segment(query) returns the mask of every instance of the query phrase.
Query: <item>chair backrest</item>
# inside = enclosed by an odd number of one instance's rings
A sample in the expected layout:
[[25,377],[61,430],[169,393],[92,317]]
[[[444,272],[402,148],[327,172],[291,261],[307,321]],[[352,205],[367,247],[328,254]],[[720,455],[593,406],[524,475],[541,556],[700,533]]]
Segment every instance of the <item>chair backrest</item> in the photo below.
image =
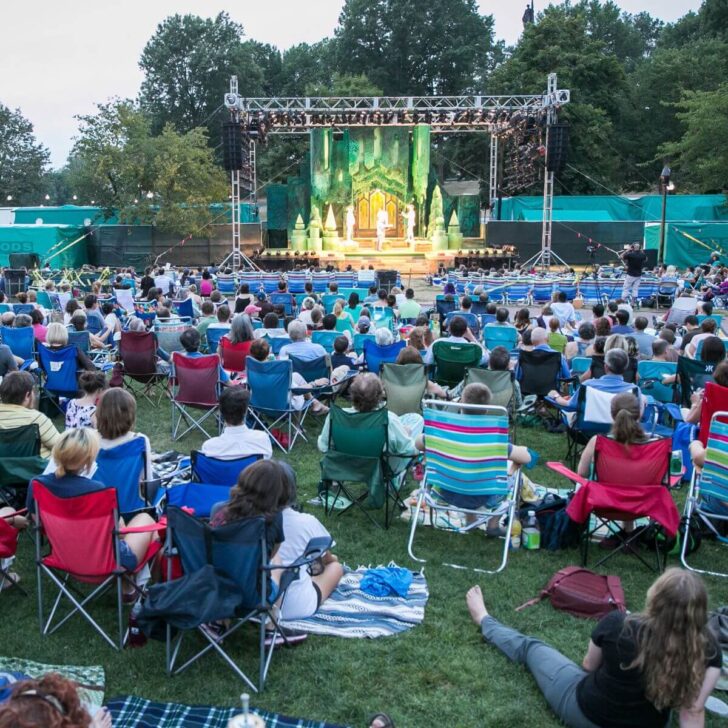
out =
[[[245,611],[260,605],[264,600],[262,580],[265,573],[261,568],[268,560],[267,553],[268,547],[265,540],[266,524],[263,518],[247,518],[214,528],[177,507],[172,506],[167,509],[168,524],[173,542],[180,556],[184,573],[193,573],[210,563],[216,570],[235,582],[242,598],[241,609]],[[270,588],[270,577],[265,577],[266,590]]]
[[728,421],[728,411],[714,412],[710,423],[705,456],[705,462],[700,480],[700,490],[701,496],[710,496],[721,501],[728,501]]
[[452,342],[441,340],[436,340],[433,345],[432,349],[435,366],[435,378],[438,383],[454,386],[463,380],[467,369],[479,365],[483,355],[482,349],[477,344]]
[[[605,366],[605,356],[593,355],[590,368],[592,373],[592,378],[597,379],[602,377],[606,373]],[[636,383],[637,379],[638,365],[638,360],[634,357],[629,357],[627,369],[623,372],[623,377],[626,382],[632,383]]]
[[158,327],[155,331],[159,348],[170,354],[176,352],[180,352],[184,350],[180,341],[180,337],[183,332],[185,327],[174,326],[169,329]]
[[131,378],[147,381],[156,374],[156,358],[157,344],[154,334],[150,332],[138,332],[122,331],[119,343],[119,355],[124,367],[124,373]]
[[278,284],[281,279],[280,274],[276,273],[263,273],[261,277],[264,290],[267,294],[275,293],[278,289]]
[[490,405],[504,407],[510,413],[514,404],[515,393],[514,378],[512,371],[498,371],[476,367],[468,369],[465,376],[465,385],[472,383],[478,383],[485,384],[491,391],[491,398]]
[[31,424],[13,428],[0,428],[0,459],[15,457],[34,457],[40,455],[40,450],[41,442],[39,428],[38,424]]
[[231,485],[219,485],[197,482],[191,482],[167,487],[166,492],[167,506],[175,506],[181,508],[190,508],[195,516],[199,518],[209,518],[213,507],[218,503],[228,501]]
[[26,314],[30,315],[34,309],[34,305],[30,303],[23,304],[17,303],[12,305],[13,310],[16,315],[21,314]]
[[341,335],[340,332],[334,331],[317,331],[312,331],[311,341],[321,345],[330,355],[333,351],[334,340]]
[[453,311],[446,316],[445,321],[445,325],[448,329],[453,318],[458,317],[464,319],[474,336],[478,337],[480,330],[480,321],[477,315],[473,312],[457,311]]
[[198,357],[188,357],[175,351],[172,355],[172,363],[176,385],[172,395],[174,401],[187,406],[202,408],[217,407],[219,400],[219,358],[214,355],[206,355]]
[[292,355],[288,357],[292,364],[292,371],[301,375],[307,383],[318,379],[325,378],[330,380],[331,374],[331,367],[330,358],[326,356],[317,357],[312,359],[305,359]]
[[376,338],[374,334],[354,333],[353,340],[352,344],[355,351],[358,355],[362,354],[364,350],[364,345],[366,341],[370,341],[375,342]]
[[17,328],[2,326],[0,329],[0,338],[3,344],[8,345],[13,354],[27,361],[33,358],[35,350],[35,338],[33,328],[29,326],[25,327]]
[[287,274],[287,278],[288,288],[291,293],[296,294],[304,293],[305,289],[305,284],[308,279],[307,273],[294,273],[292,272]]
[[86,329],[93,334],[99,334],[105,329],[104,320],[100,313],[95,312],[87,312]]
[[374,341],[365,341],[363,349],[364,359],[368,371],[378,374],[383,364],[395,362],[400,351],[407,345],[405,341],[399,341],[386,346],[380,346]]
[[279,412],[289,410],[289,395],[291,387],[292,370],[292,363],[290,359],[260,362],[250,357],[247,362],[247,375],[248,385],[251,391],[250,406],[263,411]]
[[413,363],[407,364],[397,364],[388,362],[383,364],[380,374],[386,395],[388,410],[398,415],[421,412],[421,404],[427,388],[427,377],[424,364]]
[[467,495],[488,495],[503,496],[508,493],[508,417],[505,408],[479,405],[468,407],[468,414],[461,413],[459,403],[445,403],[429,400],[424,405],[424,433],[426,460],[426,483],[432,487],[440,487],[452,492]]
[[335,304],[337,300],[342,299],[346,300],[343,296],[337,293],[326,293],[321,296],[321,301],[324,307],[326,313],[332,313]]
[[292,343],[290,337],[269,337],[267,334],[264,338],[269,342],[270,349],[274,356],[278,356],[282,348],[286,345]]
[[534,281],[531,293],[534,303],[543,303],[551,301],[554,288],[554,282],[545,280],[546,281]]
[[666,385],[661,382],[664,375],[675,375],[677,371],[677,364],[673,362],[668,362],[644,360],[638,362],[637,369],[640,389],[644,394],[652,397],[657,401],[665,403],[673,402],[674,396],[674,389],[672,385]]
[[236,282],[234,277],[218,277],[216,283],[217,283],[217,287],[221,294],[226,295],[231,295],[235,293],[236,287]]
[[114,572],[117,567],[112,536],[118,522],[117,494],[114,487],[82,495],[65,498],[56,496],[39,481],[33,480],[32,493],[36,506],[36,517],[50,546],[51,554],[43,558],[44,565],[66,571],[84,581],[98,581]]
[[212,328],[208,327],[205,334],[207,342],[208,353],[212,354],[217,353],[220,339],[231,330],[229,326],[227,327],[216,327]]
[[335,405],[331,405],[329,414],[330,422],[329,447],[339,453],[354,457],[377,458],[387,451],[388,425],[388,412],[386,408],[381,408],[370,412],[362,413],[358,412],[350,413]]
[[458,303],[454,299],[450,301],[438,298],[435,302],[436,307],[436,311],[442,320],[449,314],[457,309]]
[[639,398],[639,391],[637,387],[630,388],[627,382],[625,388],[618,392],[607,392],[592,386],[581,386],[578,391],[576,414],[573,429],[589,436],[609,432],[613,423],[613,418],[611,414],[611,402],[617,394],[631,391]]
[[218,342],[218,351],[223,368],[227,371],[236,372],[242,372],[246,370],[247,357],[253,340],[234,344],[224,335]]
[[707,383],[713,381],[713,376],[716,364],[690,359],[688,357],[680,356],[677,363],[677,379],[675,383],[676,390],[679,389],[682,407],[690,407],[690,398],[692,394],[696,389],[705,388]]
[[313,290],[317,293],[323,293],[328,289],[328,285],[330,281],[331,277],[329,273],[313,273],[312,278]]
[[504,326],[496,324],[487,324],[483,330],[483,337],[486,348],[491,349],[497,346],[503,346],[509,350],[515,349],[518,341],[518,332],[516,328],[512,326]]
[[522,394],[526,395],[531,394],[541,397],[547,396],[550,391],[558,388],[558,380],[561,370],[561,354],[552,351],[538,350],[526,351],[522,349],[519,353],[519,366],[521,373],[520,383]]
[[143,480],[146,466],[145,441],[143,437],[139,436],[113,448],[100,449],[96,459],[97,469],[93,477],[108,487],[116,489],[119,509],[120,513],[129,513],[145,509],[151,506],[140,495],[140,481]]
[[722,386],[714,382],[707,382],[704,391],[701,408],[701,415],[700,424],[698,432],[698,438],[702,443],[707,447],[708,435],[713,418],[716,413],[728,411],[728,388]]
[[672,448],[672,438],[664,438],[643,443],[638,443],[626,446],[604,435],[597,435],[594,459],[594,479],[602,482],[629,485],[649,485],[666,484],[669,473]]
[[262,458],[262,455],[254,455],[228,460],[207,456],[194,449],[191,453],[191,476],[193,482],[231,487],[236,484],[239,474],[246,468]]
[[717,331],[720,332],[722,327],[722,314],[712,314],[708,315],[702,314],[697,316],[699,324],[702,324],[705,320],[709,318],[715,320],[716,324]]
[[575,356],[570,363],[570,368],[572,375],[578,376],[589,370],[592,362],[591,357],[583,356]]
[[44,387],[47,391],[60,396],[75,397],[78,391],[77,374],[77,350],[75,344],[56,349],[52,349],[42,344],[38,349],[40,365],[46,375],[46,379]]
[[191,298],[172,302],[173,311],[180,317],[193,318],[194,316],[194,311],[193,302]]
[[286,315],[292,315],[293,311],[292,294],[289,292],[274,292],[269,295],[270,303],[274,306],[282,306]]
[[82,353],[88,353],[90,349],[90,333],[87,329],[82,331],[68,331],[68,337],[69,343],[77,347]]
[[133,294],[133,290],[129,289],[117,289],[116,292],[117,302],[128,314],[132,314],[135,310],[135,304]]

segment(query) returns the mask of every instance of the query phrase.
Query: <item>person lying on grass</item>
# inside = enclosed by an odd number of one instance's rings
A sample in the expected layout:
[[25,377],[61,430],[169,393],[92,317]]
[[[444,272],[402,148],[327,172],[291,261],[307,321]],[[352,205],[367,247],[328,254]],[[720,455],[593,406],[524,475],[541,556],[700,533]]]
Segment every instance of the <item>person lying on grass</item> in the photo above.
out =
[[486,641],[500,650],[512,661],[527,666],[552,710],[565,725],[572,728],[619,727],[663,728],[669,723],[671,710],[678,711],[680,728],[698,728],[704,725],[704,706],[720,676],[722,657],[717,640],[707,625],[707,592],[704,584],[697,574],[673,567],[664,572],[648,590],[643,612],[628,615],[616,610],[601,619],[593,631],[581,667],[544,642],[502,624],[487,612],[480,586],[474,586],[467,593],[466,602],[472,620],[479,626]]

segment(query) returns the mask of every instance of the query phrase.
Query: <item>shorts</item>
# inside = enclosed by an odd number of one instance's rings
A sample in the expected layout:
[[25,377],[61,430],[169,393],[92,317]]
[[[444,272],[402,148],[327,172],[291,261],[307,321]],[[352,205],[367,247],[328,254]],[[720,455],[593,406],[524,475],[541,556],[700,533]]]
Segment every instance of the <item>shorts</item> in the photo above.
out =
[[449,504],[456,508],[461,508],[469,510],[476,510],[480,508],[493,508],[504,499],[498,495],[470,495],[457,493],[440,488],[434,491],[438,496]]
[[121,538],[119,542],[120,560],[120,564],[126,571],[133,571],[137,568],[138,562],[137,557],[126,542]]

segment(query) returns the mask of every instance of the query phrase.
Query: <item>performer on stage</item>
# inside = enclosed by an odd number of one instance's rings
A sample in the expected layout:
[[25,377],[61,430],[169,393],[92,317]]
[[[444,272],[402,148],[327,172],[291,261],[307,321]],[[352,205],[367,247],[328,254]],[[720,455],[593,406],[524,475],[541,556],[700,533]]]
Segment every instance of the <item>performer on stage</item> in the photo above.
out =
[[376,248],[379,252],[382,250],[384,241],[386,236],[386,230],[389,226],[389,220],[387,211],[383,207],[377,212],[376,223],[376,233],[377,239]]
[[638,292],[643,269],[647,262],[647,257],[645,253],[640,250],[640,243],[634,242],[630,248],[619,254],[626,266],[626,272],[624,284],[621,296],[626,302],[628,299],[635,300],[638,298]]
[[354,205],[349,205],[346,209],[345,227],[346,231],[346,242],[352,242],[354,233],[355,222]]
[[402,213],[402,215],[406,223],[406,243],[415,243],[415,236],[414,232],[416,219],[416,215],[414,205],[408,204],[406,207],[406,211]]

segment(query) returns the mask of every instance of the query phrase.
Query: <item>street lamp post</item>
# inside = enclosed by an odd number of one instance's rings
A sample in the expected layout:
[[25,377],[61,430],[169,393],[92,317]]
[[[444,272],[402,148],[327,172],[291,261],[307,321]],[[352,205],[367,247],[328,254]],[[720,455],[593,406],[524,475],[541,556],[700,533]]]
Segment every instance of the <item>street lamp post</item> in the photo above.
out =
[[665,246],[666,220],[666,209],[668,192],[674,190],[674,184],[670,181],[671,177],[671,168],[665,164],[660,175],[660,183],[662,195],[661,223],[660,228],[660,236],[658,250],[658,264],[664,264]]

